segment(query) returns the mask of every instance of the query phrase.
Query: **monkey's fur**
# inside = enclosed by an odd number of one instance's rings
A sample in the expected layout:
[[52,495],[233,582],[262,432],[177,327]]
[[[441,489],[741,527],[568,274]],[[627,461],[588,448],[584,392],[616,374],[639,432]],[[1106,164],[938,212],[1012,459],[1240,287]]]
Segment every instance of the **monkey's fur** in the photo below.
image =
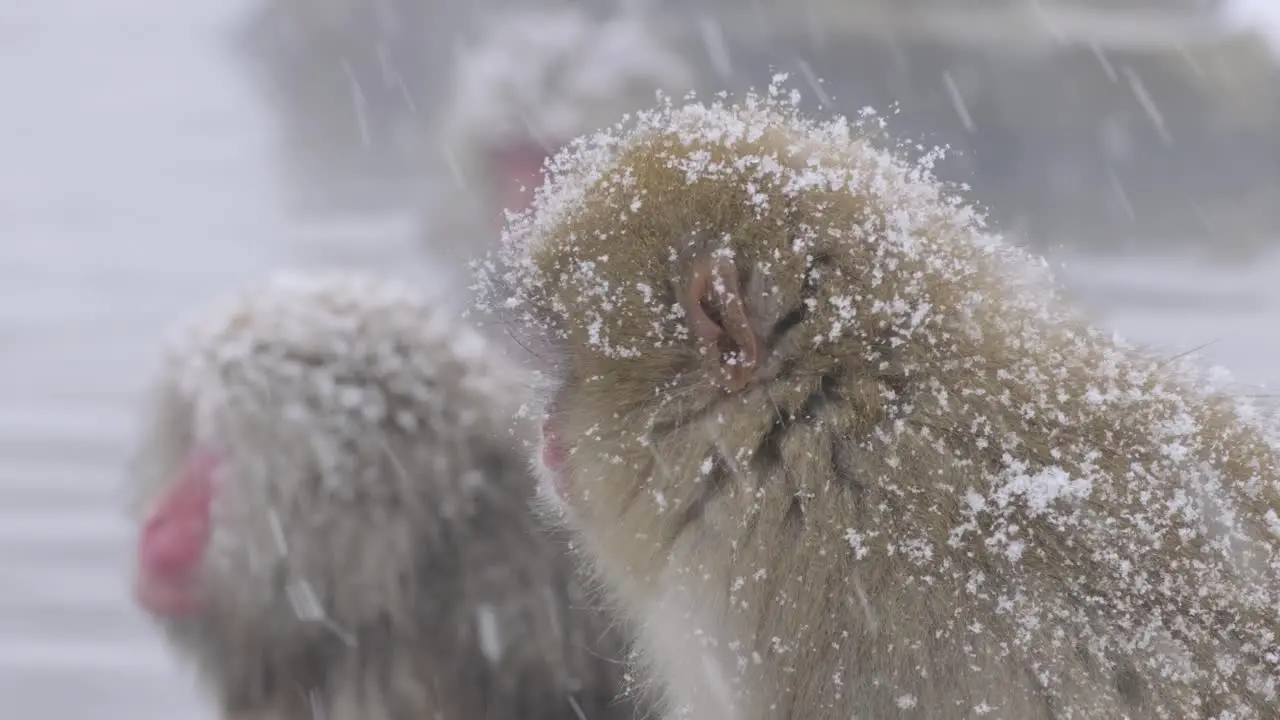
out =
[[207,609],[196,619],[157,619],[171,644],[192,661],[227,717],[260,720],[465,720],[492,719],[619,720],[636,716],[635,704],[621,697],[623,642],[608,617],[593,610],[558,539],[542,530],[527,504],[536,487],[509,428],[524,393],[519,375],[496,360],[486,342],[432,299],[394,281],[358,274],[322,274],[311,276],[282,275],[238,295],[187,328],[168,349],[155,387],[132,478],[138,512],[172,478],[181,460],[197,445],[212,449],[226,464],[214,513],[215,539],[200,580]]
[[1280,529],[1277,443],[1260,415],[1184,366],[1097,331],[1068,308],[1036,261],[986,233],[979,219],[926,172],[871,146],[855,127],[804,120],[785,99],[773,94],[732,104],[669,106],[564,151],[530,212],[509,226],[504,252],[480,271],[481,301],[544,342],[555,385],[546,422],[573,446],[559,476],[566,520],[625,614],[640,625],[646,669],[666,691],[668,717],[722,720],[893,718],[1272,718],[1280,716]]

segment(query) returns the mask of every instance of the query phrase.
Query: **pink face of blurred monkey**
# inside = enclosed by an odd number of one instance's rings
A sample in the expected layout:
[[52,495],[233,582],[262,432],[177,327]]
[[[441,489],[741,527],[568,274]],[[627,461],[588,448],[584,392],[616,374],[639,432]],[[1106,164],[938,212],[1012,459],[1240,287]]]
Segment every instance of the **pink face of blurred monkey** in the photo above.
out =
[[695,72],[676,49],[668,46],[644,17],[629,16],[598,20],[573,5],[505,13],[486,28],[482,37],[460,55],[437,141],[448,170],[427,216],[426,242],[445,259],[474,259],[496,246],[507,211],[518,212],[527,209],[536,188],[542,184],[544,161],[572,139],[618,123],[628,114],[653,105],[659,92],[674,98],[695,87]]

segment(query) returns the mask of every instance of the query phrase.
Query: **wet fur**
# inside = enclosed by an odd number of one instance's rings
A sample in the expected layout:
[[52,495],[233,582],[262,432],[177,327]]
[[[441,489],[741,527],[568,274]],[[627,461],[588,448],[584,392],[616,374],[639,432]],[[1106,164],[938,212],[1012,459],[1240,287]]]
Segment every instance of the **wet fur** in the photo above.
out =
[[[948,199],[928,176],[838,128],[819,128],[780,106],[757,102],[671,110],[564,154],[533,212],[514,222],[501,265],[481,274],[482,301],[556,349],[556,421],[574,444],[565,519],[623,611],[642,626],[646,672],[667,689],[667,717],[722,720],[890,718],[1275,718],[1280,624],[1280,549],[1273,523],[1280,501],[1277,448],[1269,431],[1231,396],[1211,390],[1183,366],[1091,328],[1056,296],[1035,260],[986,236],[978,217]],[[726,250],[733,260],[751,326],[766,348],[751,385],[727,392],[721,376],[727,360],[696,340],[678,303],[697,262]],[[1015,486],[1019,466],[1028,478],[1054,467],[1092,483],[1083,499],[1069,485],[1044,508]],[[1216,661],[1237,663],[1217,674]]]
[[[636,715],[636,703],[623,697],[623,637],[581,585],[564,553],[564,538],[543,528],[528,507],[535,490],[511,422],[525,393],[523,376],[501,363],[486,343],[437,302],[389,279],[338,274],[308,277],[282,276],[236,296],[189,325],[172,343],[157,377],[132,474],[136,518],[198,440],[232,461],[218,479],[227,485],[216,508],[217,546],[207,558],[203,577],[208,613],[199,619],[159,621],[168,641],[194,665],[227,717],[249,720],[464,720],[491,719],[622,720]],[[328,620],[302,620],[289,594],[309,586]],[[501,640],[500,656],[487,656],[481,616],[488,612]],[[272,525],[278,523],[286,543],[282,549]]]

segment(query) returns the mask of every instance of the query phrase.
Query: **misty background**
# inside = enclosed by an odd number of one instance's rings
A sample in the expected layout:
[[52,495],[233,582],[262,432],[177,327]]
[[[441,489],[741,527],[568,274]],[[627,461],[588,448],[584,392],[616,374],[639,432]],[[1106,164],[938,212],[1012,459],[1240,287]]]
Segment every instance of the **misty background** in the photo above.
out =
[[[763,87],[783,71],[814,112],[857,114],[868,105],[888,119],[887,139],[914,153],[939,144],[951,148],[938,174],[965,185],[1003,233],[1043,253],[1104,324],[1174,354],[1194,352],[1259,387],[1278,381],[1280,295],[1280,5],[1271,0],[683,0],[559,2],[552,0],[247,0],[189,4],[144,0],[6,0],[0,6],[0,288],[0,715],[26,720],[206,718],[190,678],[128,603],[129,529],[123,518],[122,469],[139,392],[166,328],[210,301],[275,269],[340,265],[394,271],[426,283],[450,283],[422,242],[444,198],[473,194],[496,215],[503,203],[490,189],[462,184],[449,158],[477,138],[447,124],[461,87],[499,80],[457,80],[459,68],[482,53],[506,55],[509,68],[555,63],[555,27],[535,20],[571,4],[589,18],[639,17],[689,69],[700,93]],[[486,36],[494,19],[509,20],[508,36]]]

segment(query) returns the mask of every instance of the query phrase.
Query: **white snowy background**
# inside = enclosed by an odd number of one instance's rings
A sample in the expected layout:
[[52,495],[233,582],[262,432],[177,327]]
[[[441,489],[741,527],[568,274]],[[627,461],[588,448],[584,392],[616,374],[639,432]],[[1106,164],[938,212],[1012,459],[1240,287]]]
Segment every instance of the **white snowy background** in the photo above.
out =
[[[132,418],[131,406],[165,326],[211,297],[277,267],[337,262],[420,271],[407,220],[309,227],[283,218],[272,168],[267,119],[225,49],[224,25],[245,11],[246,2],[157,2],[153,0],[11,0],[0,5],[0,382],[0,717],[16,720],[205,718],[188,674],[172,660],[127,600],[128,532],[119,497],[123,456]],[[1280,258],[1219,270],[1177,261],[1066,261],[1064,272],[1121,332],[1180,353],[1201,346],[1206,361],[1230,366],[1241,380],[1257,384],[1280,380]],[[1255,18],[1280,13],[1258,0]]]
[[1269,0],[1226,0],[1222,5],[1222,14],[1229,23],[1239,27],[1247,27],[1261,30],[1269,40],[1271,46],[1280,58],[1280,4]]
[[133,418],[131,406],[165,327],[211,297],[281,266],[323,261],[348,247],[370,264],[396,258],[404,234],[376,228],[330,228],[318,240],[311,228],[285,225],[276,211],[266,124],[243,78],[228,61],[223,26],[245,9],[237,2],[173,3],[150,0],[43,0],[0,3],[0,233],[0,717],[10,720],[205,718],[188,673],[175,664],[128,602],[128,533],[120,494],[123,454]]

